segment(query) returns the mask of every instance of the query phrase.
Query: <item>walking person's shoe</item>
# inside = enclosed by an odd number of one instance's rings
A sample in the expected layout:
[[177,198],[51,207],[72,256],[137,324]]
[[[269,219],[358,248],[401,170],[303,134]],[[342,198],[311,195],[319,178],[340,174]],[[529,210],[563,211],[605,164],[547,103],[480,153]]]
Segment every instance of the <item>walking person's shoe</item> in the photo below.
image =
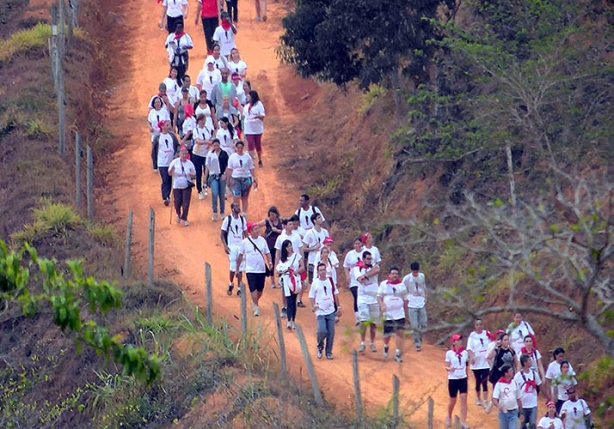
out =
[[287,328],[288,330],[292,330],[292,322],[290,321],[288,321],[286,327],[287,325]]
[[361,342],[358,350],[359,353],[363,353],[366,349],[366,346],[364,342]]
[[383,356],[385,359],[389,357],[389,345],[385,344],[387,345],[384,345],[383,354]]
[[208,190],[206,186],[203,188],[203,192],[204,196],[208,196]]
[[203,200],[205,198],[203,193],[202,191],[198,193],[198,196],[199,200]]
[[261,316],[260,315],[260,311],[259,306],[255,305],[257,306],[254,306],[254,308],[253,313],[255,317]]
[[287,311],[286,307],[282,307],[280,314],[280,318],[286,318],[287,316]]
[[258,165],[261,169],[263,166],[263,164],[261,160],[259,160]]
[[227,293],[228,296],[232,296],[234,285],[231,283],[229,283]]
[[189,226],[189,222],[186,220],[184,220],[183,223],[184,227],[188,227]]
[[451,427],[451,421],[450,417],[446,417],[445,424],[446,427]]
[[213,221],[216,221],[218,217],[217,218],[217,213],[213,213],[212,218]]
[[419,351],[417,352],[421,351],[421,344],[417,344],[415,347],[416,351]]
[[170,203],[170,200],[167,198],[163,200],[164,205],[168,207]]
[[485,407],[485,412],[488,414],[490,414],[491,411],[493,406],[492,401],[488,401],[488,402]]
[[482,402],[479,397],[478,399],[477,397],[476,401],[476,405],[478,406],[482,406]]
[[292,323],[292,329],[295,330],[296,330],[296,326],[295,321],[290,322]]
[[320,359],[321,359],[323,355],[322,350],[322,348],[318,347],[317,350],[317,358]]
[[333,358],[333,357],[332,353],[328,353],[327,352],[326,357],[328,360],[332,360]]
[[394,356],[395,361],[401,363],[403,361],[401,355],[401,351],[397,349],[395,352],[395,358]]
[[241,296],[241,291],[243,286],[244,287],[241,283],[237,289],[236,295],[239,296]]
[[376,352],[376,347],[374,343],[372,341],[370,344],[370,348],[371,352]]
[[176,214],[175,219],[176,223],[179,224],[180,222],[180,217],[177,215]]
[[297,307],[304,308],[306,307],[304,303],[302,301],[298,301],[297,303]]

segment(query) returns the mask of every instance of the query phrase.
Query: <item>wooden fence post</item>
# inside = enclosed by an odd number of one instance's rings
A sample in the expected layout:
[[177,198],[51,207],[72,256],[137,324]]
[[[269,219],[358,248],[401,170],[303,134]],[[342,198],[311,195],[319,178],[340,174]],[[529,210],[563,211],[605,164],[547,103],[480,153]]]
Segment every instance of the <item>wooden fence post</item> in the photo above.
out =
[[205,262],[205,270],[206,292],[207,305],[206,310],[207,321],[210,326],[214,325],[213,324],[212,311],[212,284],[211,265],[207,262]]
[[50,54],[51,60],[52,72],[54,84],[54,88],[57,96],[58,86],[58,72],[57,68],[58,60],[58,48],[57,44],[58,34],[58,12],[56,4],[52,4],[50,8],[51,24],[52,30],[52,34],[49,43]]
[[133,217],[133,213],[130,209],[128,216],[128,220],[126,236],[125,251],[125,257],[123,271],[123,276],[126,278],[130,277],[131,271],[131,241],[132,237]]
[[87,193],[86,197],[87,201],[87,215],[89,219],[93,218],[94,211],[93,202],[93,172],[94,168],[93,157],[93,153],[90,145],[87,145],[86,156],[86,171],[87,175],[86,180]]
[[355,401],[356,410],[358,421],[361,424],[363,417],[363,411],[361,394],[360,387],[360,381],[358,365],[358,355],[356,350],[353,350],[352,354],[353,374],[354,385]]
[[274,314],[276,322],[279,348],[280,352],[280,362],[282,375],[286,375],[287,370],[286,361],[285,343],[284,340],[279,307],[277,303],[273,302],[273,306]]
[[300,341],[303,357],[305,361],[308,373],[311,381],[315,403],[320,406],[323,406],[324,402],[319,387],[315,371],[309,352],[308,348],[302,329],[299,325],[296,325],[296,330],[299,341]]
[[399,380],[397,376],[393,374],[393,387],[392,406],[393,422],[392,426],[396,429],[399,423]]
[[240,282],[239,287],[240,293],[240,297],[241,303],[240,301],[241,321],[241,334],[242,342],[245,342],[247,337],[247,293],[246,288],[243,282]]
[[149,285],[153,285],[154,279],[154,250],[155,228],[155,214],[154,209],[150,207],[149,210],[149,232],[148,255],[148,281]]
[[63,68],[65,53],[65,21],[64,0],[59,0],[59,7],[58,15],[59,19],[59,38],[57,46],[58,46],[58,62],[57,66],[58,74],[58,93],[57,91],[59,122],[58,125],[59,139],[59,151],[60,155],[64,155],[66,146],[65,137],[65,90],[64,83]]
[[431,396],[428,399],[428,419],[427,428],[430,429],[434,429],[434,401]]
[[75,136],[75,176],[76,198],[76,206],[81,208],[82,202],[81,176],[81,139],[78,131]]

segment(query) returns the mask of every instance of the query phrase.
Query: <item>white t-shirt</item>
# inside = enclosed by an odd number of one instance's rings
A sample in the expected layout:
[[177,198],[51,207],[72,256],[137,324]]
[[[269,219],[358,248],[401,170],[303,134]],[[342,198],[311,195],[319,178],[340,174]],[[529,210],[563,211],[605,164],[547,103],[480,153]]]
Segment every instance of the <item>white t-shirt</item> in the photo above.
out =
[[251,106],[249,104],[245,105],[243,109],[244,125],[244,133],[252,135],[262,134],[264,131],[264,123],[262,119],[256,118],[256,116],[265,116],[265,110],[262,102],[258,101],[255,105]]
[[231,73],[238,73],[242,78],[244,73],[247,68],[247,64],[242,60],[239,60],[236,64],[233,60],[229,60],[227,64],[229,69]]
[[[532,353],[529,354],[532,359],[532,364],[531,369],[532,367],[535,371],[539,372],[538,367],[539,369],[539,361],[542,357],[540,352],[538,350],[534,349],[533,349]],[[519,363],[522,355],[522,350],[516,354],[516,357]]]
[[196,173],[195,168],[192,162],[189,159],[182,163],[179,158],[175,158],[171,163],[169,167],[169,171],[174,168],[173,179],[173,189],[184,189],[188,187],[188,178],[190,181],[192,180],[190,176],[194,176]]
[[[287,262],[278,262],[276,269],[280,276],[281,283],[284,289],[284,295],[288,297],[292,294],[291,288],[295,287],[297,289],[292,293],[297,293],[300,288],[301,281],[299,272],[302,256],[297,253],[293,253],[292,256],[289,256]],[[289,271],[290,267],[293,270],[294,284],[292,280]]]
[[550,424],[554,424],[553,429],[564,429],[564,427],[561,419],[557,417],[552,418],[545,416],[539,420],[538,425],[538,429],[551,429]]
[[149,112],[148,117],[148,121],[150,125],[154,130],[151,136],[152,143],[155,137],[155,136],[159,135],[161,131],[158,125],[159,121],[166,120],[170,121],[170,116],[168,110],[164,106],[158,111],[152,108]]
[[168,77],[163,80],[163,82],[166,86],[166,93],[169,101],[174,107],[181,96],[181,88],[178,83],[176,79]]
[[344,261],[343,267],[349,271],[350,275],[350,287],[359,287],[359,282],[356,280],[354,268],[355,268],[357,263],[361,260],[362,256],[362,251],[358,252],[354,250],[350,250],[346,255]]
[[197,118],[200,114],[204,114],[206,118],[205,119],[205,127],[210,129],[213,130],[214,128],[211,112],[211,107],[207,104],[206,103],[205,107],[201,107],[200,103],[196,105],[194,117]]
[[592,414],[588,405],[583,399],[577,399],[575,402],[568,400],[562,404],[560,415],[565,415],[564,421],[565,423],[565,429],[588,429],[585,423],[585,416]]
[[365,246],[363,246],[363,250],[361,251],[369,251],[371,254],[373,263],[380,263],[381,261],[381,256],[379,250],[376,246],[372,245],[369,249]]
[[[554,361],[552,361],[548,366],[545,376],[546,379],[551,380],[552,380],[561,373],[560,366],[561,366],[558,362]],[[571,364],[569,364],[569,369],[568,373],[571,374],[575,375],[575,372]]]
[[[337,256],[334,251],[330,251],[329,256],[329,260],[326,264],[327,273],[327,277],[331,277],[336,286],[338,284],[337,268],[339,267],[339,261]],[[316,262],[321,261],[321,253],[322,252],[318,251],[316,257]],[[317,263],[313,265],[317,265]]]
[[[260,236],[254,239],[250,237],[243,239],[239,252],[243,257],[246,262],[246,273],[265,273],[266,269],[265,260],[265,255],[270,253],[269,249],[265,240],[263,237]],[[260,249],[260,252],[256,249]]]
[[467,378],[467,371],[466,371],[468,359],[468,352],[465,350],[462,351],[458,357],[457,353],[453,350],[448,350],[445,355],[445,362],[451,366],[452,370],[448,372],[448,380],[454,380]]
[[[292,235],[288,235],[284,229],[277,238],[274,247],[280,252],[282,248],[282,245],[285,240],[290,240],[292,244],[293,253],[300,254],[300,250],[302,246],[302,241],[299,235],[296,231],[292,231]],[[281,257],[281,253],[277,253],[280,255]]]
[[[167,16],[173,18],[179,17],[179,16],[183,15],[183,7],[188,5],[188,0],[163,0],[162,5],[167,7]],[[175,29],[170,29],[173,30]]]
[[[183,123],[182,126],[182,132],[184,136],[189,133],[194,131],[197,125],[196,121],[193,116],[191,116],[185,118]],[[193,133],[192,138],[194,138],[194,134]]]
[[403,283],[401,283],[392,285],[386,280],[380,283],[377,293],[377,296],[382,298],[385,308],[384,316],[385,320],[397,320],[405,318],[404,303],[407,292]]
[[240,215],[235,219],[233,215],[229,215],[224,218],[221,226],[221,230],[227,232],[227,245],[230,247],[240,247],[244,238],[244,234],[247,230],[246,225],[247,223],[244,217]]
[[212,40],[216,42],[220,45],[220,51],[221,55],[226,56],[230,55],[231,50],[236,47],[235,42],[234,34],[232,30],[233,29],[225,30],[221,25],[216,28],[212,37]]
[[221,72],[215,67],[213,71],[209,71],[206,67],[202,69],[197,78],[197,84],[200,85],[201,89],[206,90],[207,94],[207,99],[211,101],[212,89],[217,83],[221,81]]
[[418,309],[425,307],[425,279],[424,274],[420,272],[417,277],[414,277],[412,273],[408,274],[403,278],[403,282],[408,290],[407,301],[408,299],[408,308]]
[[232,155],[235,152],[233,139],[228,129],[224,129],[220,127],[216,133],[216,138],[220,140],[220,147],[228,153],[228,155]]
[[[357,302],[358,305],[365,304],[377,304],[378,280],[378,275],[375,275],[368,278],[362,282],[357,281],[358,285]],[[369,269],[356,266],[353,270],[354,272],[354,277],[358,278],[364,275]]]
[[533,381],[538,387],[543,383],[538,373],[531,368],[528,373],[523,372],[522,370],[515,374],[514,379],[513,379],[520,391],[523,408],[533,408],[538,406],[538,398],[537,389],[532,386],[526,386],[526,383]]
[[574,375],[570,375],[569,372],[566,376],[560,373],[551,380],[551,385],[556,388],[557,394],[557,400],[561,400],[566,401],[569,399],[566,389],[570,386],[577,385],[577,382]]
[[512,380],[510,384],[499,381],[495,384],[493,392],[493,398],[498,399],[501,407],[509,411],[518,409],[518,404],[517,400],[521,398],[521,393],[516,383]]
[[488,345],[492,342],[488,337],[487,330],[483,330],[481,334],[479,334],[475,331],[470,334],[467,341],[467,350],[472,352],[476,363],[470,363],[470,369],[474,370],[483,369],[489,369],[490,367],[487,361],[486,357],[488,353]]
[[[193,134],[194,141],[199,140],[203,140],[207,142],[211,140],[213,129],[206,126],[201,128],[197,125],[194,129]],[[202,157],[206,157],[209,150],[209,144],[198,144],[198,147],[194,146],[193,150],[193,154]]]
[[534,331],[528,322],[523,320],[519,325],[513,328],[510,325],[507,330],[510,339],[510,343],[514,349],[517,354],[520,354],[520,349],[524,347],[524,337],[528,335],[534,335]]
[[198,102],[199,98],[199,91],[197,87],[193,85],[189,85],[188,96],[191,103],[195,103]]
[[299,218],[300,225],[303,229],[308,230],[314,227],[314,225],[311,220],[311,216],[315,213],[319,213],[322,220],[324,223],[325,219],[321,211],[317,207],[310,205],[308,209],[305,209],[301,207],[298,208],[295,213]]
[[315,265],[318,260],[317,257],[323,244],[324,239],[330,235],[327,230],[322,227],[318,233],[314,227],[306,232],[303,241],[306,245],[305,247],[312,247],[319,243],[320,243],[320,248],[309,252],[308,259],[308,264]]
[[[221,169],[219,161],[219,157],[215,150],[210,150],[207,154],[205,164],[209,169],[209,174],[214,175],[221,175]],[[222,153],[220,150],[220,156]]]
[[157,163],[158,167],[169,167],[174,158],[174,148],[173,141],[172,137],[170,133],[169,133],[159,135],[159,140],[157,158]]
[[246,178],[251,177],[251,172],[254,168],[254,164],[252,158],[248,153],[244,152],[241,156],[237,153],[233,153],[229,158],[228,164],[228,168],[232,169],[232,178]]
[[[335,311],[334,304],[333,288],[328,279],[324,280],[320,280],[319,278],[315,278],[309,291],[309,298],[315,300],[315,304],[319,307],[315,312],[315,316],[327,315],[332,313]],[[335,288],[334,295],[338,295],[338,288]]]

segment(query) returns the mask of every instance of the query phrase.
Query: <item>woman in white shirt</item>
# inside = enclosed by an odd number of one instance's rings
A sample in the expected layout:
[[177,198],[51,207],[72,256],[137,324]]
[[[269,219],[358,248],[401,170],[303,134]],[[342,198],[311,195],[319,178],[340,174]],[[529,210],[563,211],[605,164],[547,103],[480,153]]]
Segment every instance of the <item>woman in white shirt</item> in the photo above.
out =
[[195,106],[195,116],[197,117],[202,113],[205,117],[206,122],[205,126],[213,131],[215,128],[215,112],[213,108],[209,104],[207,100],[208,95],[207,91],[203,89],[199,93],[199,99]]
[[565,429],[562,421],[557,415],[555,402],[549,400],[546,405],[547,405],[547,411],[546,415],[539,420],[537,427],[539,429]]
[[462,345],[462,335],[455,334],[451,336],[452,348],[446,352],[445,359],[445,367],[448,373],[448,391],[449,395],[448,414],[446,418],[446,427],[451,427],[451,419],[452,413],[456,404],[458,394],[460,394],[461,404],[460,403],[461,427],[464,429],[469,427],[466,422],[467,414],[467,398],[468,384],[467,371],[468,353]]
[[304,269],[302,262],[301,264],[302,255],[293,252],[293,246],[291,240],[283,240],[279,262],[276,269],[280,277],[280,283],[286,297],[287,315],[287,328],[291,330],[295,329],[295,321],[297,309],[297,298],[298,294],[301,290],[301,283],[300,274]]
[[261,139],[264,131],[264,119],[266,115],[264,107],[257,92],[254,89],[248,92],[248,103],[243,107],[244,129],[245,137],[248,143],[248,150],[251,154],[255,150],[257,154],[259,168],[263,166],[261,157],[262,153]]
[[257,190],[257,180],[254,174],[254,164],[250,155],[245,153],[243,141],[237,141],[235,145],[236,152],[229,157],[227,172],[227,182],[230,183],[234,203],[241,206],[243,215],[247,214],[248,206],[248,197],[253,184],[255,190]]
[[206,126],[206,118],[204,114],[200,113],[197,117],[197,124],[193,132],[194,142],[194,146],[192,152],[192,160],[195,166],[196,184],[199,200],[202,200],[207,194],[207,183],[202,181],[202,176],[207,156],[210,146],[213,134],[213,129]]
[[191,161],[187,159],[188,152],[187,147],[181,146],[179,150],[179,158],[175,158],[171,163],[168,170],[168,174],[173,178],[173,192],[174,206],[176,213],[176,223],[182,221],[184,226],[189,226],[188,217],[189,208],[190,204],[192,187],[194,186],[192,181],[196,174],[194,165]]
[[[151,142],[153,143],[155,137],[159,135],[161,130],[160,127],[162,121],[170,121],[170,116],[167,110],[163,108],[163,101],[161,97],[154,97],[152,104],[153,108],[149,111],[148,118],[148,122],[151,135]],[[157,164],[155,159],[152,154],[153,166],[154,171],[157,170]]]
[[219,127],[216,133],[216,138],[220,140],[221,149],[227,151],[228,155],[232,155],[235,151],[234,147],[234,143],[236,136],[234,129],[228,118],[222,117],[219,121]]
[[219,140],[216,138],[212,140],[212,148],[207,155],[206,162],[205,177],[207,178],[209,186],[211,190],[212,200],[212,212],[213,210],[212,220],[217,220],[218,204],[218,199],[221,217],[223,220],[225,213],[225,192],[226,186],[225,173],[228,163],[229,155],[221,149]]
[[215,60],[210,55],[205,61],[205,67],[202,69],[197,78],[197,87],[201,90],[205,90],[207,94],[207,100],[211,100],[212,89],[215,85],[221,81],[221,73],[219,69],[215,68]]
[[230,53],[230,58],[228,62],[228,67],[231,73],[237,73],[241,79],[245,79],[247,74],[247,65],[241,58],[239,52],[237,48],[233,48]]
[[169,74],[163,81],[166,86],[166,94],[168,98],[170,105],[169,111],[171,119],[171,122],[175,127],[176,123],[176,114],[177,104],[181,96],[181,90],[182,86],[178,81],[178,71],[176,67],[171,67]]

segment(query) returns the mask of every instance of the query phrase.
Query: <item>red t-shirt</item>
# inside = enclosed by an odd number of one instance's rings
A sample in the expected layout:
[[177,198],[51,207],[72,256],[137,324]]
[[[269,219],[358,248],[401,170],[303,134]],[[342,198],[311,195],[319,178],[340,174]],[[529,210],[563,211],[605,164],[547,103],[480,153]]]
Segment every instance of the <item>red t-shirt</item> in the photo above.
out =
[[218,9],[217,11],[218,4],[217,0],[200,0],[198,1],[202,4],[202,8],[201,17],[203,18],[207,18],[218,17]]

